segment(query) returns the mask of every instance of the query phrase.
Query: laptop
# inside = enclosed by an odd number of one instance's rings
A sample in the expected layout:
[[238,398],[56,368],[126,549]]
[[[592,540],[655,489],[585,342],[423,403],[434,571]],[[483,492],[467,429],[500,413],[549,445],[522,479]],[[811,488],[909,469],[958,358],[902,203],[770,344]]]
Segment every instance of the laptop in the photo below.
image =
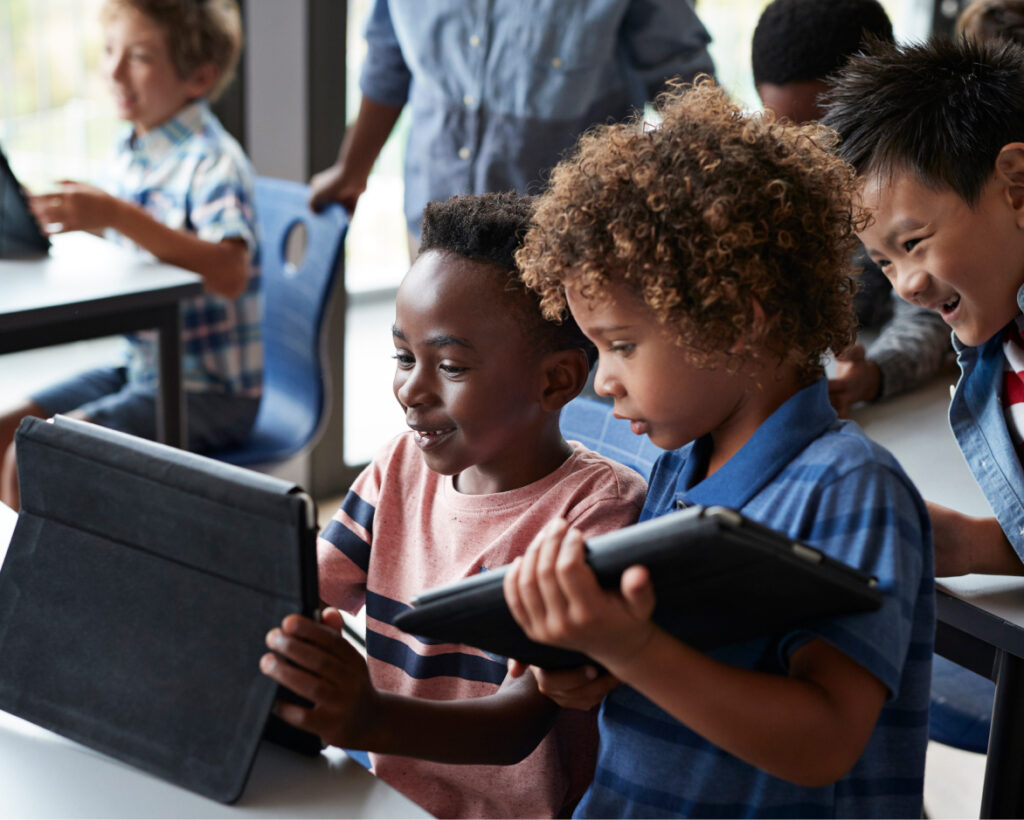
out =
[[14,174],[1,147],[0,150],[0,258],[24,258],[45,255],[50,247],[50,240],[41,229],[31,211],[24,191]]
[[[654,620],[682,640],[704,651],[734,642],[778,634],[813,620],[880,608],[882,599],[876,578],[832,558],[815,548],[794,540],[728,508],[695,506],[586,540],[587,560],[604,588],[617,588],[623,571],[636,563],[649,567],[657,598]],[[507,568],[500,568],[424,592],[412,600],[412,607],[396,615],[394,624],[405,631],[430,640],[466,644],[503,657],[511,657],[548,669],[570,668],[590,661],[584,655],[530,641],[515,621],[505,603],[502,585]]]
[[291,612],[314,617],[319,603],[315,551],[317,516],[312,499],[292,483],[59,415],[53,423],[25,418],[16,435],[22,507],[0,573],[0,709],[215,800],[230,804],[242,793],[261,739],[267,736],[303,753],[320,753],[320,739],[297,730],[272,715],[273,702],[285,692],[258,670],[266,633]]

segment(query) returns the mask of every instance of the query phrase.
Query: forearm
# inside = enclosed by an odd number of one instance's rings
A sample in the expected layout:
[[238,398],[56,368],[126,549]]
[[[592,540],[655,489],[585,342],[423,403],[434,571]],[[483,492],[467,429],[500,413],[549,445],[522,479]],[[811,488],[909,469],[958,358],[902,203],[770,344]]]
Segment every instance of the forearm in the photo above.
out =
[[497,693],[485,697],[451,701],[435,701],[378,692],[373,720],[369,722],[361,748],[379,753],[400,755],[453,764],[514,764],[529,755],[550,729],[558,712],[558,706],[538,692],[532,677],[507,682]]
[[340,147],[337,164],[344,169],[347,177],[361,180],[365,183],[373,166],[401,113],[403,107],[378,102],[366,96],[363,96],[357,118],[347,131]]
[[207,241],[189,232],[172,228],[156,220],[143,209],[131,202],[117,200],[109,227],[117,231],[164,262],[201,274],[207,291],[228,298],[237,298],[245,291],[249,275],[249,264],[247,248],[241,239],[232,239],[219,242]]
[[932,502],[926,502],[933,527],[937,577],[946,577],[973,573],[990,574],[1024,575],[1024,565],[1007,538],[995,517],[971,517]]
[[791,782],[812,787],[830,784],[844,775],[858,758],[874,726],[874,721],[852,721],[826,689],[813,681],[729,666],[687,646],[658,629],[644,648],[624,665],[605,663],[611,672],[716,746],[772,775]]

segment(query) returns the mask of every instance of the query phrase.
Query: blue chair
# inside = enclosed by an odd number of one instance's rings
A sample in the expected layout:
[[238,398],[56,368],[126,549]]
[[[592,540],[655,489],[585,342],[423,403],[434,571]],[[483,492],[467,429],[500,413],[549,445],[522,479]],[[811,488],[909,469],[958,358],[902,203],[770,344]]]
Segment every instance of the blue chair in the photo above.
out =
[[[242,466],[271,465],[290,459],[315,439],[325,412],[325,388],[320,346],[327,300],[339,278],[348,220],[342,206],[333,206],[316,215],[309,208],[307,185],[259,176],[256,181],[255,202],[261,242],[261,282],[263,301],[264,383],[261,403],[249,441],[241,446],[208,454],[217,459]],[[297,265],[288,260],[289,238],[298,225],[305,229],[305,251]]]
[[634,469],[647,479],[655,461],[665,451],[650,442],[647,436],[637,436],[631,432],[628,421],[614,418],[611,414],[612,408],[609,404],[580,395],[568,403],[561,412],[560,425],[563,436],[567,439],[578,441],[593,450]]

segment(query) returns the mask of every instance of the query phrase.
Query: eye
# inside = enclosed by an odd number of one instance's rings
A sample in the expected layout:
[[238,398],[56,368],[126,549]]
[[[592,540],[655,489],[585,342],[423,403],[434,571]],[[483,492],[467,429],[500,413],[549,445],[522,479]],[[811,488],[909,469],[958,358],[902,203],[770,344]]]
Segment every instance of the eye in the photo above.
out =
[[439,364],[439,369],[446,374],[450,376],[458,376],[468,371],[469,367],[459,366],[445,363]]
[[920,243],[921,239],[919,238],[915,238],[906,240],[902,244],[903,250],[908,253],[909,253]]
[[399,351],[392,357],[396,362],[397,369],[410,369],[415,364],[415,360],[413,356],[407,352],[403,351]]
[[621,354],[624,357],[628,357],[635,349],[636,345],[632,343],[612,343],[609,347],[609,352]]

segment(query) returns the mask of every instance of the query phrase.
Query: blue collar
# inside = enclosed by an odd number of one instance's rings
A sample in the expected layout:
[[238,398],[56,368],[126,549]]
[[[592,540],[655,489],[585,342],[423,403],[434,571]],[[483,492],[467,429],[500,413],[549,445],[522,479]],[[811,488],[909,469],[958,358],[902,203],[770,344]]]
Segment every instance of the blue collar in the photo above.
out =
[[136,135],[134,128],[130,128],[121,138],[119,146],[121,151],[130,152],[137,156],[151,161],[158,160],[173,151],[194,133],[202,128],[208,107],[206,100],[198,100],[187,104],[173,117],[161,125],[142,135]]
[[823,378],[793,395],[770,416],[736,454],[713,475],[696,483],[697,477],[704,474],[710,453],[711,439],[706,435],[694,443],[677,482],[677,498],[689,505],[721,505],[741,509],[788,464],[812,442],[839,420],[828,399],[827,378]]

